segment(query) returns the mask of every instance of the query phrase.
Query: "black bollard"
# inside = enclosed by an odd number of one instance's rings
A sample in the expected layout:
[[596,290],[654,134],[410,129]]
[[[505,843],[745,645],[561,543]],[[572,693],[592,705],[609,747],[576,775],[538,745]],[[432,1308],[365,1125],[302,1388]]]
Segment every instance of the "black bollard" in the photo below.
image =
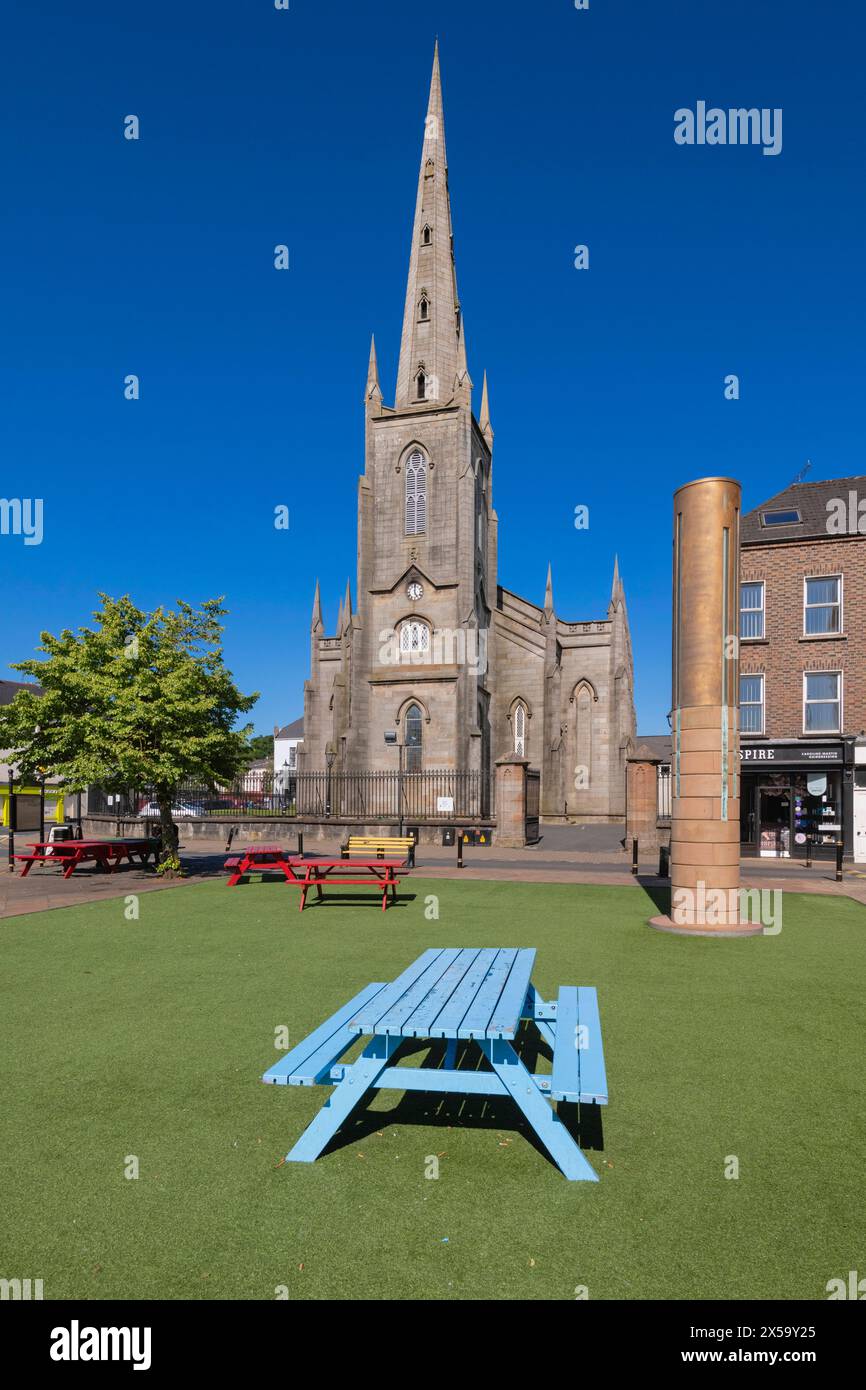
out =
[[463,838],[462,831],[458,830],[457,835],[457,867],[462,870],[464,866],[463,861]]
[[806,839],[806,848],[805,867],[809,870],[812,866],[812,839],[811,835],[807,834]]
[[836,841],[836,869],[835,878],[837,882],[843,881],[843,874],[842,865],[844,848],[842,840]]
[[633,875],[638,875],[638,839],[633,837],[632,844],[632,862],[631,871]]
[[304,853],[304,837],[302,829],[297,831],[297,850],[299,857],[303,857]]

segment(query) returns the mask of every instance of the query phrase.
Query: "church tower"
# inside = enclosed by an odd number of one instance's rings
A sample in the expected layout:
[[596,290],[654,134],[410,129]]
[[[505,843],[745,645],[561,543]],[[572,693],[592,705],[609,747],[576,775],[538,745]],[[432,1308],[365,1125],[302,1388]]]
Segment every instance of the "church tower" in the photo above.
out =
[[366,428],[365,471],[359,482],[357,604],[351,635],[351,730],[345,744],[347,769],[396,768],[396,750],[385,745],[384,733],[396,731],[409,769],[486,769],[490,762],[489,701],[491,649],[488,639],[496,580],[495,514],[492,507],[489,409],[484,431],[473,415],[463,316],[458,296],[439,56],[437,43],[423,133],[394,407],[384,405],[374,345],[371,351],[365,395]]
[[[452,771],[488,773],[497,758],[523,759],[540,777],[540,813],[546,821],[622,818],[626,759],[634,734],[632,659],[624,592],[617,567],[607,617],[568,622],[554,610],[552,575],[549,570],[543,608],[498,582],[497,517],[493,508],[491,391],[484,374],[478,418],[473,413],[473,384],[468,368],[465,321],[458,292],[438,43],[421,143],[396,387],[391,406],[383,393],[375,341],[371,343],[364,390],[365,462],[358,484],[357,574],[354,596],[347,585],[334,632],[328,635],[317,586],[311,621],[311,675],[306,684],[301,768],[311,772]],[[347,815],[375,817],[376,779],[347,778]],[[481,815],[489,813],[490,778],[483,774]],[[416,812],[405,784],[403,808],[410,819]],[[311,808],[315,810],[318,783],[313,778]],[[443,778],[443,796],[458,784]]]

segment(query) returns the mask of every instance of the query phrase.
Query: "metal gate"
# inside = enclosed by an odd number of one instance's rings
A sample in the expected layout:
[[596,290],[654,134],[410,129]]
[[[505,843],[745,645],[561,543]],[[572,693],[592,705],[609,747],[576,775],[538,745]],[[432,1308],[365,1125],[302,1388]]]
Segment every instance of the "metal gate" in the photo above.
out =
[[528,843],[538,842],[539,837],[540,780],[540,771],[527,769],[525,787],[525,838]]

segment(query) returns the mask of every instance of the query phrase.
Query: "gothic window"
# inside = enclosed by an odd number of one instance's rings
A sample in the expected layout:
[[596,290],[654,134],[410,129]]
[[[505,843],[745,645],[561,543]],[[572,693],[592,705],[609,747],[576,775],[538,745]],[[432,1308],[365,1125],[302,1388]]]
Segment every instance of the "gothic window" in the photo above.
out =
[[408,620],[401,625],[399,636],[399,648],[401,656],[412,656],[418,654],[428,654],[430,650],[430,630],[426,623],[415,620]]
[[426,530],[427,474],[427,462],[420,450],[414,450],[410,455],[405,466],[405,535],[425,534]]
[[520,702],[516,707],[514,714],[513,726],[514,734],[514,753],[520,757],[526,757],[526,713],[524,705]]
[[484,475],[482,461],[478,460],[476,464],[475,475],[475,502],[476,524],[476,548],[480,558],[484,556],[485,526],[485,519]]
[[419,321],[425,321],[429,320],[429,301],[425,294],[419,302]]
[[432,244],[432,230],[429,225],[425,225],[422,232],[422,245],[428,246]]
[[422,371],[420,371],[416,379],[417,385],[417,400],[422,401],[426,399],[426,374]]
[[412,704],[406,712],[404,741],[405,751],[405,767],[407,772],[420,772],[422,765],[422,714],[418,704]]
[[428,159],[425,166],[425,178],[432,178],[434,174],[434,162],[432,159]]

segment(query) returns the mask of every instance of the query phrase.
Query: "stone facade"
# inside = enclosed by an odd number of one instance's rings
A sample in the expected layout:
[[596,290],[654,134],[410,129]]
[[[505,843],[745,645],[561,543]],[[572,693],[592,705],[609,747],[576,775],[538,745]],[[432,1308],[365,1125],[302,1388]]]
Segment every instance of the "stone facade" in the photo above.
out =
[[603,619],[567,623],[555,613],[550,570],[543,607],[499,586],[497,562],[497,520],[492,493],[493,434],[485,375],[479,416],[475,417],[455,268],[440,73],[436,53],[421,160],[395,403],[385,406],[372,345],[365,398],[365,470],[359,481],[356,610],[348,584],[334,635],[325,634],[317,584],[311,625],[310,678],[306,684],[301,769],[321,770],[330,751],[339,770],[392,770],[398,757],[383,735],[396,729],[409,768],[491,771],[496,759],[516,753],[541,771],[541,812],[543,819],[619,819],[624,815],[626,759],[634,744],[633,664],[624,590],[616,564],[610,603]]

